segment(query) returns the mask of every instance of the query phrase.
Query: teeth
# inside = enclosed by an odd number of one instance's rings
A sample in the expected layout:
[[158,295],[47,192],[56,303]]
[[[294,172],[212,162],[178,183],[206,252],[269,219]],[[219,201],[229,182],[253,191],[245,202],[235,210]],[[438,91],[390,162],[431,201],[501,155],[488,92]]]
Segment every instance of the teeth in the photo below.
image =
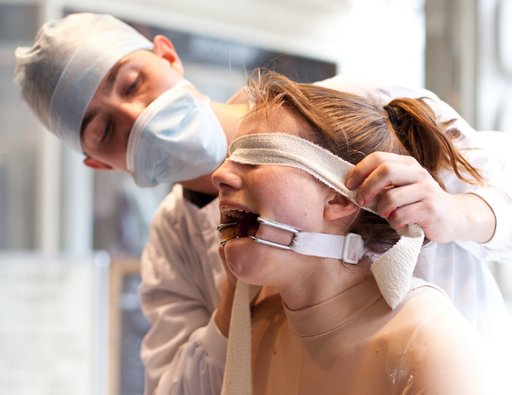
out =
[[221,247],[225,245],[227,241],[231,240],[235,238],[246,237],[254,235],[256,233],[258,225],[256,220],[258,215],[250,211],[241,209],[223,207],[221,210],[221,223],[216,227],[221,239],[220,243]]
[[231,222],[229,223],[223,223],[218,225],[217,227],[217,231],[220,231],[226,228],[233,227],[237,225],[237,223],[235,222]]
[[252,212],[247,210],[238,209],[230,208],[222,208],[220,213],[228,216],[234,218],[242,219],[245,218],[247,214],[252,214]]
[[242,219],[246,218],[247,212],[237,211],[233,211],[228,214],[225,214],[232,218],[238,219]]

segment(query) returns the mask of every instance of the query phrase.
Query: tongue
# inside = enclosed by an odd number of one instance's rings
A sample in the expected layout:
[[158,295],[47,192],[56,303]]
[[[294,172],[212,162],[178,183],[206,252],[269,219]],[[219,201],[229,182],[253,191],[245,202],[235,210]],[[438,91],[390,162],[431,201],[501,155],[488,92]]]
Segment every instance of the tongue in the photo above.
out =
[[237,237],[244,237],[253,236],[257,233],[259,226],[258,222],[256,220],[257,216],[253,219],[239,219],[237,220],[237,224],[235,228],[235,232]]

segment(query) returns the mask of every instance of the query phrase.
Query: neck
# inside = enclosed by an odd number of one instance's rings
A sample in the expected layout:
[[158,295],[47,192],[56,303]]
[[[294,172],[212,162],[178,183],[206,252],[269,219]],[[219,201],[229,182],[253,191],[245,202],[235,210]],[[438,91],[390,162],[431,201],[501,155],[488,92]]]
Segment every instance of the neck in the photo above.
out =
[[[288,308],[292,310],[297,310],[318,304],[331,298],[352,287],[372,275],[370,271],[370,262],[367,258],[363,258],[357,265],[347,265],[340,262],[339,260],[331,259],[314,258],[315,262],[306,262],[307,268],[305,273],[300,276],[301,280],[290,282],[281,286],[276,286]],[[310,261],[310,257],[306,257]]]

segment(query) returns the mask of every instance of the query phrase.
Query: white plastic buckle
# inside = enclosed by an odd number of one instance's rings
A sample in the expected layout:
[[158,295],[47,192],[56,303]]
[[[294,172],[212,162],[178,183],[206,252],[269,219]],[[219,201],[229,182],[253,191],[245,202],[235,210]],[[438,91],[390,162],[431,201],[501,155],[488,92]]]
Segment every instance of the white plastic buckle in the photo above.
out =
[[345,237],[344,242],[342,260],[346,263],[353,264],[357,264],[361,258],[364,253],[363,241],[361,236],[357,234],[352,233],[348,233]]

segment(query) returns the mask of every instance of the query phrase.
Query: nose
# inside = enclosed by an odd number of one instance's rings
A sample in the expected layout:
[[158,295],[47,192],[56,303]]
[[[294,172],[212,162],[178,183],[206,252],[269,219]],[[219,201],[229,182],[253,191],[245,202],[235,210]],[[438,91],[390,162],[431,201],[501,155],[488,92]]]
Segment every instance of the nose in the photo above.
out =
[[243,181],[241,176],[238,171],[239,165],[235,164],[228,159],[224,161],[224,162],[212,175],[212,180],[215,187],[220,191],[230,189],[239,189],[242,187]]
[[127,128],[130,129],[133,125],[137,119],[147,106],[147,104],[141,101],[134,101],[132,102],[123,102],[117,105],[116,111]]

